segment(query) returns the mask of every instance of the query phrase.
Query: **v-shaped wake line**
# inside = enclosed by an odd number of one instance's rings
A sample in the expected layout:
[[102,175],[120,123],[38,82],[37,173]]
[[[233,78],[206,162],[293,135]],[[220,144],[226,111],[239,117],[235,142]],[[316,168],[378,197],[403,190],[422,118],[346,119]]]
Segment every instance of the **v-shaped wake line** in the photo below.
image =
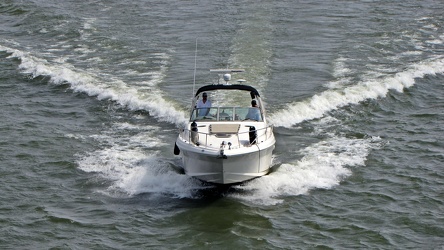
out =
[[303,121],[315,119],[323,117],[327,112],[338,109],[347,105],[356,104],[369,99],[384,98],[390,90],[395,90],[402,93],[404,89],[412,87],[415,83],[415,79],[424,77],[428,75],[444,74],[444,58],[436,58],[423,61],[412,65],[407,69],[392,76],[388,76],[378,79],[364,81],[352,86],[341,89],[331,89],[315,95],[310,99],[300,102],[295,102],[288,104],[286,108],[271,114],[269,117],[270,121],[276,126],[286,127],[290,127]]
[[369,154],[372,149],[381,147],[383,141],[378,137],[372,137],[364,139],[352,139],[338,136],[334,136],[330,138],[308,146],[300,151],[304,156],[299,160],[291,162],[282,163],[277,170],[266,176],[253,180],[245,185],[239,186],[237,188],[246,192],[232,195],[250,203],[268,206],[279,204],[284,202],[284,197],[293,196],[304,195],[315,189],[330,189],[340,184],[342,180],[353,174],[351,167],[360,167],[365,166],[365,162]]
[[[124,81],[112,79],[104,79],[97,74],[92,72],[77,69],[69,63],[65,63],[50,62],[44,59],[36,57],[30,53],[10,48],[0,45],[0,51],[4,51],[12,54],[7,58],[18,58],[21,62],[19,67],[22,72],[26,74],[30,74],[33,78],[40,76],[45,76],[50,78],[50,82],[57,85],[68,84],[73,91],[85,93],[91,96],[96,96],[99,100],[108,99],[113,101],[131,110],[144,110],[148,111],[150,115],[161,121],[165,121],[179,126],[186,122],[185,115],[183,111],[176,109],[172,103],[164,99],[162,91],[157,88],[150,83],[144,85],[150,86],[150,91],[142,91],[135,87],[127,85]],[[152,81],[159,82],[155,77]]]

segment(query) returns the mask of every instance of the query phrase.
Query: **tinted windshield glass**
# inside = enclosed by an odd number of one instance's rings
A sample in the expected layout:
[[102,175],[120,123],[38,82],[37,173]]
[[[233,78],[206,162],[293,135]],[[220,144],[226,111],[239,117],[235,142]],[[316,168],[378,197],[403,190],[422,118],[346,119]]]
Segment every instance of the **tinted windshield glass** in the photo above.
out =
[[211,108],[195,108],[192,113],[190,120],[192,121],[197,120],[204,120],[225,121],[238,121],[249,120],[262,121],[262,117],[259,108],[237,107],[215,107]]

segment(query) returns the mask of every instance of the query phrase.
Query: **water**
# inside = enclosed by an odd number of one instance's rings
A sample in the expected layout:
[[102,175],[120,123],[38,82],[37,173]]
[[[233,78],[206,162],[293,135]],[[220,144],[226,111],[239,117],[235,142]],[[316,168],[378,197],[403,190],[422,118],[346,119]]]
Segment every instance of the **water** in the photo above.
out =
[[[438,1],[367,1],[363,2],[263,1],[219,2],[149,1],[66,1],[57,4],[43,0],[7,0],[0,3],[0,173],[3,178],[0,187],[0,248],[27,249],[142,249],[238,249],[374,248],[381,249],[444,249],[443,175],[444,149],[443,136],[444,84],[444,4]],[[183,174],[180,168],[180,158],[173,155],[173,144],[179,127],[185,122],[191,98],[196,37],[198,42],[196,86],[215,81],[207,69],[224,67],[245,68],[248,72],[241,76],[259,90],[267,105],[268,114],[275,127],[277,142],[272,173],[241,185],[222,188],[202,183]]]

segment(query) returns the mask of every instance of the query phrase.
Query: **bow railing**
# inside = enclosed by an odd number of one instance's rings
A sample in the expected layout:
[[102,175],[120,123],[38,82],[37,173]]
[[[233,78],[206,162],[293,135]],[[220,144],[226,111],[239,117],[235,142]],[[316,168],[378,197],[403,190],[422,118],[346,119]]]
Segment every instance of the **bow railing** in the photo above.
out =
[[[212,148],[219,149],[221,143],[213,143],[216,141],[213,139],[210,143],[209,138],[219,138],[219,141],[226,141],[231,143],[230,147],[234,149],[234,148],[249,147],[255,144],[260,144],[269,139],[273,134],[273,126],[271,125],[265,126],[267,127],[256,129],[252,129],[248,131],[245,131],[233,133],[217,133],[193,131],[188,129],[180,129],[180,135],[184,142],[198,146],[208,147]],[[254,127],[252,126],[246,126],[249,127]]]

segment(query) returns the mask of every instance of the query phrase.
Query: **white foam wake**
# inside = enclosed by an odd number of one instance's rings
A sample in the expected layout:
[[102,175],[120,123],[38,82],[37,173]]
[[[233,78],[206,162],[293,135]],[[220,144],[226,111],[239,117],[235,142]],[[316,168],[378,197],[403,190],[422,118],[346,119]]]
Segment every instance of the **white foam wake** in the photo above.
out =
[[394,90],[401,92],[406,88],[413,86],[416,78],[422,78],[427,75],[444,74],[444,58],[437,58],[430,60],[424,61],[410,66],[407,70],[398,73],[393,76],[389,76],[379,79],[364,81],[352,86],[346,87],[342,89],[330,89],[318,94],[307,100],[300,102],[295,102],[291,103],[284,109],[270,115],[270,120],[275,126],[290,127],[303,121],[310,120],[323,117],[328,112],[352,104],[357,104],[368,99],[375,99],[385,97],[390,90]]
[[165,144],[161,139],[154,136],[161,129],[160,127],[143,125],[133,125],[126,123],[115,123],[112,130],[120,132],[121,136],[116,136],[115,132],[105,131],[101,134],[92,137],[100,144],[106,144],[103,148],[83,155],[79,155],[78,163],[79,169],[89,173],[96,173],[112,183],[104,190],[99,191],[111,196],[132,196],[144,193],[182,198],[192,198],[195,194],[195,190],[201,188],[199,182],[192,178],[177,172],[168,160],[162,157],[159,151]]
[[146,153],[136,149],[126,149],[123,151],[116,147],[112,147],[97,151],[92,154],[85,156],[78,162],[79,168],[86,172],[97,173],[101,175],[106,179],[111,180],[112,184],[103,192],[111,196],[122,194],[132,196],[145,193],[164,195],[180,198],[190,198],[194,196],[195,190],[199,188],[199,182],[188,176],[178,173],[164,160],[155,152]]
[[314,144],[302,150],[304,156],[301,160],[291,163],[285,163],[280,166],[278,170],[268,175],[254,180],[239,188],[246,191],[246,194],[235,194],[234,196],[247,201],[263,205],[273,205],[283,202],[283,197],[307,194],[310,190],[317,189],[329,189],[337,185],[346,177],[351,176],[351,171],[348,167],[364,166],[367,157],[371,148],[379,147],[381,141],[379,138],[357,139],[350,139],[342,137],[333,137],[333,138]]
[[186,121],[184,112],[176,109],[173,104],[162,97],[163,93],[157,88],[152,88],[160,81],[158,75],[149,82],[143,85],[150,87],[150,91],[141,91],[146,89],[146,87],[135,87],[129,86],[123,81],[111,77],[104,79],[97,74],[77,69],[71,65],[65,62],[48,62],[47,60],[37,57],[25,52],[0,45],[0,51],[5,51],[12,54],[8,57],[18,58],[21,62],[19,66],[23,73],[30,74],[32,78],[42,76],[49,77],[52,84],[68,84],[73,91],[86,93],[91,96],[97,96],[98,100],[109,99],[132,110],[145,110],[161,121],[166,121],[174,124],[181,125]]

